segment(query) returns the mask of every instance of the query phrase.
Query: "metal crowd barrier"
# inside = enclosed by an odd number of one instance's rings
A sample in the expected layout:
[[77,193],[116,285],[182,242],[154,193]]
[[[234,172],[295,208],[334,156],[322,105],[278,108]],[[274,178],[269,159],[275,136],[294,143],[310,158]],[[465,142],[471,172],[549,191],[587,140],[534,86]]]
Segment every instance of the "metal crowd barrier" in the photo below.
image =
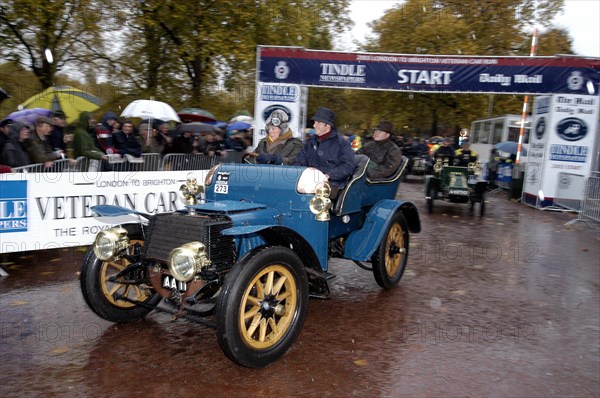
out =
[[52,166],[48,167],[41,163],[33,164],[25,166],[13,168],[15,173],[46,173],[69,172],[78,172],[82,171],[85,157],[80,157],[74,160],[66,159],[54,160]]
[[584,196],[582,208],[579,214],[581,218],[591,220],[600,223],[600,172],[592,172],[590,176],[587,180]]
[[582,175],[564,172],[559,172],[555,197],[553,201],[553,204],[562,208],[578,212],[580,211],[582,206],[585,187],[585,177]]
[[[218,163],[242,163],[244,152],[232,151],[226,151],[220,156],[210,156],[202,154],[168,154],[163,157],[157,153],[144,153],[141,157],[137,158],[131,156],[119,157],[110,157],[108,163],[110,170],[117,172],[140,171],[168,171],[191,170],[208,170]],[[14,168],[14,171],[18,173],[44,173],[67,172],[97,171],[100,166],[100,161],[80,157],[74,161],[67,159],[56,160],[51,167],[45,169],[44,164],[35,164]]]
[[581,210],[579,211],[578,218],[567,223],[570,224],[579,221],[594,223],[600,223],[600,172],[592,172],[586,181],[584,193],[581,205]]
[[109,158],[109,165],[111,170],[119,172],[128,171],[162,171],[162,162],[161,155],[157,153],[144,153],[139,157],[127,156],[118,158],[114,157]]
[[193,170],[208,170],[216,164],[217,164],[215,156],[209,156],[202,154],[166,154],[162,160],[162,170],[166,171]]

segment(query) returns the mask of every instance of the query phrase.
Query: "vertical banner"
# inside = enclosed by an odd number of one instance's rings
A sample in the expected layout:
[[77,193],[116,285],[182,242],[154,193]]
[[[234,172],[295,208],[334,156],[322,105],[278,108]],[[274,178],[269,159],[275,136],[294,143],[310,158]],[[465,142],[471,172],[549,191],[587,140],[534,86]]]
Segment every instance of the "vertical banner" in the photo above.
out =
[[253,141],[253,147],[256,147],[259,141],[266,136],[265,124],[270,114],[277,109],[283,110],[288,115],[289,123],[289,128],[292,130],[294,137],[302,139],[306,116],[306,107],[307,89],[295,84],[258,83],[256,89],[255,114],[254,118],[255,122],[255,127]]
[[542,174],[545,158],[545,151],[549,134],[549,126],[551,114],[551,106],[552,96],[537,96],[535,100],[533,108],[532,129],[530,136],[525,170],[522,201],[535,207],[540,207],[540,203],[539,193],[543,192],[541,188]]
[[[594,160],[594,149],[597,145],[598,135],[599,100],[598,96],[568,94],[556,94],[552,96],[537,97],[534,109],[533,125],[534,129],[530,141],[524,186],[523,201],[536,207],[544,207],[552,205],[559,187],[559,177],[561,172],[573,174],[585,177],[589,176]],[[561,196],[566,194],[570,200],[581,200],[583,193],[576,189],[577,185],[573,185],[573,189],[567,192],[563,190]]]

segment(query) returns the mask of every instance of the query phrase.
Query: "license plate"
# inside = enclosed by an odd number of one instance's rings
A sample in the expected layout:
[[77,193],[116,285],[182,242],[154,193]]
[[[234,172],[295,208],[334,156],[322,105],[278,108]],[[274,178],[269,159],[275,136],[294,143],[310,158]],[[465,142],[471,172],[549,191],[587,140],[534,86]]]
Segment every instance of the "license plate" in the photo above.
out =
[[449,189],[448,194],[452,195],[456,195],[467,196],[469,195],[469,191],[457,190],[450,190]]
[[187,291],[187,283],[182,281],[180,281],[176,280],[173,276],[164,275],[163,280],[162,286],[168,289],[176,289],[180,292],[184,292]]
[[215,184],[215,188],[214,192],[216,193],[223,194],[227,194],[228,192],[228,185],[224,184]]

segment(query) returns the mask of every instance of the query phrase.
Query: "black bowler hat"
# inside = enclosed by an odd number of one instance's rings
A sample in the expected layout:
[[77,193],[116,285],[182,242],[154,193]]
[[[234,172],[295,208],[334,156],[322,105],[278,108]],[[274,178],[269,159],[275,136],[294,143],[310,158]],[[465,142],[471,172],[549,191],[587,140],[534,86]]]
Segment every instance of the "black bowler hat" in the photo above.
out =
[[383,131],[389,134],[393,134],[393,125],[391,122],[387,121],[382,121],[373,129]]
[[319,107],[316,112],[314,116],[310,119],[313,121],[317,121],[325,123],[334,126],[335,113],[331,110],[327,108],[323,107]]

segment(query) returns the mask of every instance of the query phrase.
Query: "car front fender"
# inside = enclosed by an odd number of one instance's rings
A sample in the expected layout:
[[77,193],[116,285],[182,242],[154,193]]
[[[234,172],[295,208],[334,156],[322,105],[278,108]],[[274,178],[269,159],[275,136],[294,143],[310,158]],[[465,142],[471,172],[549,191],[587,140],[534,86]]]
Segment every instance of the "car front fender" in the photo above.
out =
[[128,215],[140,215],[146,218],[150,218],[152,215],[145,213],[119,206],[113,205],[97,205],[90,208],[93,212],[102,217],[116,217]]
[[346,241],[345,250],[345,258],[358,261],[370,261],[370,259],[384,237],[393,215],[397,211],[401,211],[407,220],[409,232],[420,233],[420,219],[415,205],[410,202],[398,200],[389,200],[385,199],[378,202],[368,213],[362,228],[351,233]]

